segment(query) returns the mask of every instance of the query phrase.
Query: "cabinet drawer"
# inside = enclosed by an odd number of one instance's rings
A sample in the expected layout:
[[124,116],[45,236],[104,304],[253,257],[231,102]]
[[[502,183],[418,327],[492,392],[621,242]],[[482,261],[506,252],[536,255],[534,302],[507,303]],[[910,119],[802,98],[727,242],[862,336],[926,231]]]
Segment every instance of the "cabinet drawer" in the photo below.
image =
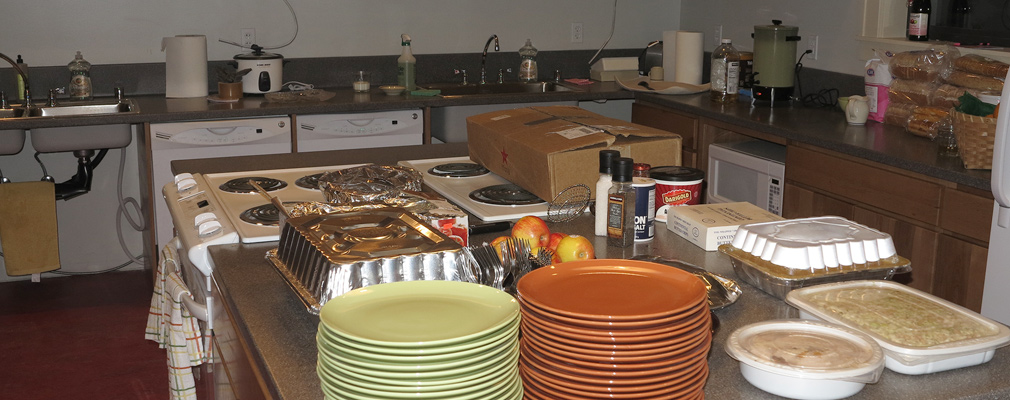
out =
[[930,225],[938,225],[940,199],[943,188],[937,184],[886,170],[884,166],[868,162],[858,162],[797,146],[790,146],[787,153],[786,172],[786,180],[799,183],[844,198],[924,222]]
[[696,140],[698,128],[698,119],[684,114],[638,103],[632,104],[632,122],[651,127],[675,133],[682,137],[682,146],[683,150],[697,151],[696,146]]

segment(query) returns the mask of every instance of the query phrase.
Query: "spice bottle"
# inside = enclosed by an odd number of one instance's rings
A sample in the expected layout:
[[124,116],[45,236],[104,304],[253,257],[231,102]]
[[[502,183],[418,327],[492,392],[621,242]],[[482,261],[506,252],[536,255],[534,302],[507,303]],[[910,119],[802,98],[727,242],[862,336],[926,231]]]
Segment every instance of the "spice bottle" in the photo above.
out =
[[612,185],[612,165],[614,160],[620,156],[619,151],[613,150],[601,150],[599,153],[599,178],[596,184],[595,193],[595,234],[598,236],[608,236],[607,231],[607,219],[608,197],[609,191]]
[[91,83],[90,72],[91,64],[83,58],[81,51],[77,51],[74,60],[67,65],[71,73],[72,77],[69,86],[69,90],[70,98],[74,100],[91,100],[93,96],[92,81]]
[[636,198],[632,183],[633,159],[622,157],[616,159],[613,164],[613,183],[608,193],[607,228],[607,240],[609,246],[628,247],[634,243],[634,218]]

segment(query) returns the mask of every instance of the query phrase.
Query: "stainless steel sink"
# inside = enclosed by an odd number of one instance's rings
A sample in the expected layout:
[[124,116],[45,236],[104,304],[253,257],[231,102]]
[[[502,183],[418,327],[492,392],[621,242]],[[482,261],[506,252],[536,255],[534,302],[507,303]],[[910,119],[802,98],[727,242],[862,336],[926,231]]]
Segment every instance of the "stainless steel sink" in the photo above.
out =
[[478,95],[509,94],[534,93],[563,92],[570,92],[579,90],[552,82],[508,82],[504,83],[491,83],[480,85],[473,84],[463,85],[457,83],[435,84],[421,85],[427,89],[438,89],[443,97]]
[[21,108],[10,108],[6,109],[0,109],[0,119],[7,118],[19,118],[24,114],[24,110]]
[[28,112],[28,117],[60,117],[83,116],[93,116],[115,114],[138,113],[139,111],[132,100],[124,100],[120,101],[112,100],[107,101],[67,102],[58,104],[54,106],[35,106]]

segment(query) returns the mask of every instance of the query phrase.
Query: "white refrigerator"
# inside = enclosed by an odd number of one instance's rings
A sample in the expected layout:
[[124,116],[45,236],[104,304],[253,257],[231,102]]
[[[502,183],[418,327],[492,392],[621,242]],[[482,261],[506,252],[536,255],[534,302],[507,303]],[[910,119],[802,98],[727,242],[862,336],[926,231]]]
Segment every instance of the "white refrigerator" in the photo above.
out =
[[[1005,85],[1000,98],[1001,109],[998,118],[994,146],[991,180],[991,188],[995,199],[982,302],[982,314],[997,321],[1010,325],[1010,141],[1007,135],[1010,131],[1010,93],[1010,85]],[[1010,73],[1006,79],[1010,80]]]

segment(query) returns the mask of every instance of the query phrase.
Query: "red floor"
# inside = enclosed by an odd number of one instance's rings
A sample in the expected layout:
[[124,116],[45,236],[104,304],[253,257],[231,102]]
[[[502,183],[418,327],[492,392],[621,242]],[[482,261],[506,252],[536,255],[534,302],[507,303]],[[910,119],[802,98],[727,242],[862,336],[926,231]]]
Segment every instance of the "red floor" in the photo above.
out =
[[41,400],[96,399],[119,399],[160,400],[168,398],[168,378],[165,352],[154,342],[143,339],[152,290],[150,273],[146,271],[126,271],[87,276],[59,277],[45,277],[40,284],[24,281],[0,283],[0,398]]

